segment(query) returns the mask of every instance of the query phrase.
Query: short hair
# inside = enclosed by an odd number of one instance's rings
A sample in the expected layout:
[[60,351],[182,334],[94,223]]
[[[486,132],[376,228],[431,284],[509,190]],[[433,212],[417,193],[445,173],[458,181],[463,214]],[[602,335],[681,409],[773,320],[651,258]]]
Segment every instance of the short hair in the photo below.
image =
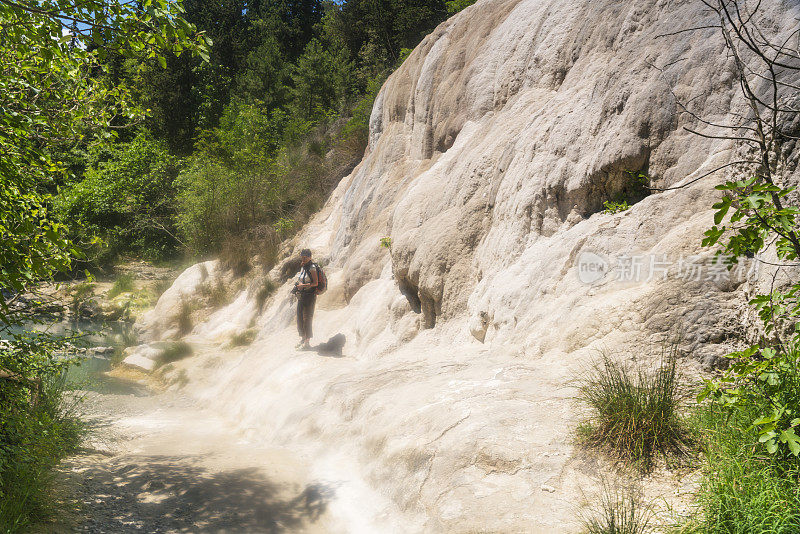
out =
[[312,255],[310,249],[304,248],[306,249],[302,249],[300,255],[305,257],[309,257],[309,259]]

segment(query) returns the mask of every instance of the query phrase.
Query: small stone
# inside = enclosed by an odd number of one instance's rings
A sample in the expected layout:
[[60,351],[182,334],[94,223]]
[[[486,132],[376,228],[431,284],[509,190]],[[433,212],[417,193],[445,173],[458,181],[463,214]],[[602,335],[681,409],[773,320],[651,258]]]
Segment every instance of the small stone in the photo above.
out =
[[542,491],[550,493],[554,493],[556,490],[555,488],[551,486],[546,484],[542,484],[540,488]]

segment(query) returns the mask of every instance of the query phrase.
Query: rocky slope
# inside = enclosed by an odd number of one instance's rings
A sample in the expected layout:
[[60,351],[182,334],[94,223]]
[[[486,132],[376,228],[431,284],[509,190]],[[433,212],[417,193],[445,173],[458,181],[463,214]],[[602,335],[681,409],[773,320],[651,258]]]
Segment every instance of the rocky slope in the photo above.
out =
[[[251,432],[278,443],[303,446],[311,458],[368,482],[384,510],[365,530],[448,532],[482,529],[509,532],[570,531],[585,494],[597,480],[597,461],[572,447],[571,436],[579,415],[571,399],[570,381],[599,349],[646,359],[664,339],[679,335],[690,362],[711,365],[742,326],[741,305],[755,280],[750,272],[722,273],[698,243],[712,221],[713,186],[734,171],[730,167],[698,181],[694,179],[735,159],[737,148],[729,141],[691,135],[685,126],[713,136],[719,132],[692,116],[723,123],[745,109],[722,39],[714,29],[684,30],[714,23],[701,1],[639,1],[481,0],[434,30],[380,90],[370,121],[370,142],[364,160],[338,187],[326,205],[286,250],[308,245],[327,265],[331,288],[318,304],[315,341],[343,332],[347,339],[342,359],[294,352],[293,307],[286,284],[264,303],[258,279],[194,329],[187,339],[221,344],[252,328],[258,332],[254,342],[243,354],[220,351],[182,361],[174,368],[193,395],[213,402]],[[149,338],[177,335],[181,302],[227,276],[213,261],[185,272],[139,326]],[[764,2],[764,25],[777,35],[785,34],[799,13],[795,4]],[[268,275],[281,283],[296,271],[296,260],[290,256]],[[624,199],[636,204],[620,214],[604,213],[603,202]],[[652,178],[650,186],[673,189],[648,195],[634,177],[641,171]],[[380,237],[391,237],[391,252],[379,246]]]

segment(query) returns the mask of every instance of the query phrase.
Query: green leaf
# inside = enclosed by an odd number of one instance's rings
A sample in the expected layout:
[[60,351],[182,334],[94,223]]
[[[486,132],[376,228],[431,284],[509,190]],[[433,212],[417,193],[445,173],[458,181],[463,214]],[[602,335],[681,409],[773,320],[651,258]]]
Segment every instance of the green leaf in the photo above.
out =
[[800,453],[800,439],[794,431],[793,429],[789,429],[781,432],[780,437],[781,441],[787,444],[787,445],[794,456],[798,456]]
[[728,211],[731,205],[731,199],[725,195],[721,201],[713,205],[713,209],[714,208],[718,210],[714,215],[714,224],[719,225]]

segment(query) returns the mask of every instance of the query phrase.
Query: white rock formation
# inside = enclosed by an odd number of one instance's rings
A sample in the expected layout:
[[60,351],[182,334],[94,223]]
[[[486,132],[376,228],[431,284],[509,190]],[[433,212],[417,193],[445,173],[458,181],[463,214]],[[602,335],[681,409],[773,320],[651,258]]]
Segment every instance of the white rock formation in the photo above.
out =
[[158,359],[163,353],[163,349],[149,344],[145,344],[125,349],[124,354],[123,364],[143,371],[149,372],[155,369]]
[[[315,342],[343,332],[348,338],[342,359],[294,352],[293,307],[284,284],[261,313],[246,295],[194,332],[215,336],[256,325],[261,334],[244,354],[209,353],[178,364],[189,379],[188,390],[225,410],[255,434],[306,451],[328,476],[359,477],[376,490],[375,507],[389,514],[367,517],[365,531],[460,532],[472,529],[509,532],[567,532],[576,529],[576,512],[598,472],[597,461],[572,448],[571,435],[579,417],[568,386],[582,365],[600,349],[643,356],[666,337],[680,333],[696,359],[710,364],[738,328],[743,283],[720,275],[698,243],[712,221],[713,187],[730,169],[692,183],[693,179],[731,160],[736,148],[728,141],[702,138],[684,131],[684,125],[712,134],[716,130],[681,112],[680,101],[709,121],[725,122],[744,108],[720,37],[714,29],[679,32],[713,22],[700,1],[482,0],[441,25],[419,45],[381,90],[372,113],[368,154],[295,241],[327,259],[331,288],[317,312]],[[620,214],[603,214],[603,202],[634,187],[626,171],[649,173],[657,187],[687,186],[650,195]],[[800,14],[795,4],[764,1],[765,27],[784,35]],[[146,323],[152,326],[174,311],[181,288],[165,295]],[[273,278],[292,271],[288,261],[272,271]],[[382,236],[392,237],[391,255],[378,244]],[[184,279],[177,288],[198,287]]]
[[[162,294],[154,308],[143,315],[136,323],[136,329],[142,339],[146,341],[157,339],[167,340],[176,338],[189,332],[181,332],[180,314],[191,314],[187,307],[192,302],[197,301],[204,288],[209,287],[221,280],[224,275],[217,259],[197,264],[185,270],[175,281],[172,286]],[[187,326],[186,330],[192,329]]]

